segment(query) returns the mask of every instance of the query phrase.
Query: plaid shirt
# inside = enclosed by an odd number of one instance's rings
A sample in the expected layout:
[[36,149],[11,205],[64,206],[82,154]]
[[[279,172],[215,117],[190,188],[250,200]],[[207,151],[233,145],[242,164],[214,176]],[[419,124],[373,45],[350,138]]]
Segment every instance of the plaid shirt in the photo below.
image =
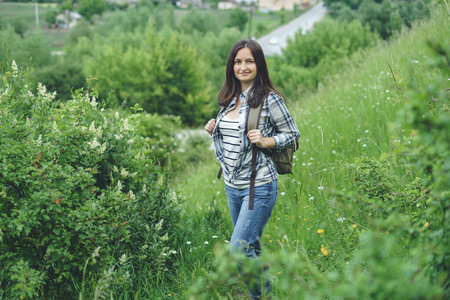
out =
[[[239,123],[240,147],[240,154],[236,165],[233,170],[229,170],[224,166],[223,150],[223,138],[220,132],[218,124],[226,114],[236,107],[237,97],[233,99],[226,109],[220,112],[216,120],[216,125],[212,135],[216,156],[222,167],[224,174],[225,180],[231,183],[238,177],[248,181],[248,186],[250,185],[251,169],[251,159],[252,145],[245,132],[246,124],[246,117],[249,110],[249,106],[247,100],[250,88],[240,95],[241,102]],[[299,139],[300,135],[297,127],[282,98],[275,93],[271,92],[265,100],[262,109],[259,128],[263,137],[273,137],[275,141],[275,146],[274,150],[280,150],[295,143]],[[268,176],[265,181],[268,182],[278,179],[278,174],[270,157],[258,150],[256,168],[257,172],[263,166],[267,166],[269,171]]]

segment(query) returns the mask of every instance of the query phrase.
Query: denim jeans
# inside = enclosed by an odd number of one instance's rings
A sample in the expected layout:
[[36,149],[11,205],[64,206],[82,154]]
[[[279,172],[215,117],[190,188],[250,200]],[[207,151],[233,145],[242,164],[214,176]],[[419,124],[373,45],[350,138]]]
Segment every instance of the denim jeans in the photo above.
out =
[[243,277],[252,298],[258,299],[263,295],[268,292],[271,288],[267,273],[267,269],[263,267],[258,258],[261,251],[261,239],[263,231],[272,212],[276,201],[278,190],[278,181],[275,180],[270,183],[255,187],[254,202],[254,210],[248,210],[249,200],[249,188],[240,190],[225,185],[225,191],[227,196],[228,204],[234,229],[230,243],[231,247],[230,252],[232,254],[237,251],[242,251],[246,254],[248,259],[254,259],[257,267],[253,274],[249,277],[242,272],[243,266],[238,267],[239,271]]

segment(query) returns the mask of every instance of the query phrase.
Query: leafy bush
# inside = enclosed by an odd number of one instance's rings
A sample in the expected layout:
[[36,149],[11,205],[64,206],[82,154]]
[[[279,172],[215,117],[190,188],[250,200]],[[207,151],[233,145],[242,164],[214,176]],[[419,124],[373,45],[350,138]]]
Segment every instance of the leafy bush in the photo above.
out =
[[182,17],[178,26],[181,32],[188,34],[192,34],[193,32],[197,31],[203,34],[210,32],[217,34],[219,27],[218,22],[209,11],[205,12],[201,12],[196,9],[191,9],[186,12]]
[[[125,285],[130,285],[140,272],[146,272],[147,280],[152,280],[170,264],[169,251],[173,246],[180,229],[176,226],[179,216],[177,208],[178,198],[168,190],[169,175],[163,172],[147,155],[150,145],[135,132],[141,115],[135,114],[123,119],[122,111],[104,109],[105,104],[97,103],[98,92],[89,88],[76,90],[69,102],[54,102],[55,93],[50,93],[39,83],[37,94],[32,93],[28,82],[14,62],[2,73],[0,89],[0,241],[0,274],[1,298],[72,298],[77,292],[90,298],[99,297],[114,280],[117,289]],[[98,279],[98,286],[85,286],[85,282]],[[132,271],[139,265],[139,271]]]
[[331,16],[341,21],[350,21],[356,19],[360,20],[365,25],[369,25],[372,30],[380,35],[384,39],[388,39],[396,32],[400,32],[404,24],[407,27],[411,27],[412,22],[418,20],[422,19],[430,16],[429,0],[400,0],[396,1],[384,0],[380,1],[376,0],[356,0],[358,1],[347,0],[343,1],[339,0],[324,0],[326,6],[327,6]]
[[242,33],[248,21],[248,13],[240,8],[235,8],[237,9],[233,9],[229,16],[229,17],[226,22],[226,27],[234,27],[238,28]]
[[283,57],[278,57],[268,58],[268,64],[271,69],[271,76],[274,82],[285,94],[288,98],[295,97],[306,91],[314,91],[317,87],[319,82],[323,82],[326,77],[342,68],[348,61],[349,57],[356,52],[373,46],[377,40],[377,36],[371,32],[368,26],[363,26],[359,21],[355,20],[349,23],[345,22],[337,22],[330,19],[326,19],[321,22],[316,24],[313,31],[305,35],[300,31],[296,33],[293,39],[289,40],[287,46],[283,51]]
[[155,32],[153,26],[149,25],[143,33],[136,31],[132,33],[124,33],[119,30],[111,31],[107,38],[95,37],[93,56],[90,60],[87,72],[99,78],[97,85],[103,98],[112,90],[116,90],[112,97],[121,105],[124,101],[131,106],[137,103],[148,112],[181,116],[182,122],[189,125],[201,123],[213,110],[209,96],[209,87],[204,72],[205,66],[196,53],[194,49],[182,43],[176,33],[171,31]]
[[146,113],[139,117],[139,126],[136,132],[141,135],[149,146],[146,153],[162,166],[169,166],[171,158],[178,147],[176,134],[181,128],[181,122],[180,117],[166,115],[150,114]]
[[9,27],[4,30],[0,31],[0,39],[2,42],[0,49],[0,63],[5,66],[10,59],[14,59],[19,66],[26,64],[35,67],[40,67],[46,65],[51,64],[52,60],[49,44],[50,44],[49,39],[45,37],[42,31],[36,30],[27,34],[24,38],[15,33],[12,27]]

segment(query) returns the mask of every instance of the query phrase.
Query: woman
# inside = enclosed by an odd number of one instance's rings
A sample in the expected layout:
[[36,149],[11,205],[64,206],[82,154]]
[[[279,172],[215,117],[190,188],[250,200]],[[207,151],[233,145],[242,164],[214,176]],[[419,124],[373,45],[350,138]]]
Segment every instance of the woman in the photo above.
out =
[[[231,253],[238,251],[244,251],[249,259],[253,258],[257,260],[261,250],[261,236],[274,207],[278,191],[278,175],[271,159],[261,151],[257,151],[256,172],[254,195],[254,208],[249,210],[249,198],[252,152],[253,144],[259,148],[274,151],[284,148],[296,142],[300,135],[293,119],[286,107],[282,95],[273,85],[269,76],[263,51],[260,45],[254,40],[240,40],[233,45],[229,54],[226,71],[226,80],[218,96],[218,103],[222,109],[218,116],[207,123],[205,129],[213,138],[216,156],[221,165],[224,175],[226,195],[234,229],[231,240]],[[252,281],[243,275],[244,280],[249,290],[252,299],[259,299],[270,290],[271,286],[259,262],[259,270],[255,270]],[[249,111],[249,107],[257,107],[264,100],[261,114],[259,128],[246,132],[246,117]]]

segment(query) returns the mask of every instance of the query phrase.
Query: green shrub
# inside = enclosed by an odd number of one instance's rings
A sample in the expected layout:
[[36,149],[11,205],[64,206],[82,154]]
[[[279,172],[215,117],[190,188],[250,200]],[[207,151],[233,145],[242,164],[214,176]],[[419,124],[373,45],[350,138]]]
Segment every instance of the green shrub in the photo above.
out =
[[[116,289],[129,284],[142,272],[146,272],[148,280],[152,280],[170,265],[169,251],[174,245],[179,228],[174,226],[178,220],[178,198],[168,190],[169,175],[163,172],[147,155],[150,145],[135,132],[141,117],[138,113],[123,119],[122,111],[105,109],[104,105],[97,102],[98,93],[90,88],[75,91],[70,101],[62,102],[54,101],[55,94],[47,92],[46,88],[39,84],[36,96],[31,92],[29,84],[14,62],[1,74],[0,96],[0,239],[0,285],[6,298],[71,298],[78,292],[91,298],[105,290],[110,283],[115,282]],[[98,287],[84,284],[99,279]],[[139,271],[130,271],[139,265]]]
[[148,114],[149,113],[140,115],[139,122],[140,126],[138,128],[137,133],[140,134],[148,145],[147,154],[155,160],[159,164],[162,166],[166,166],[170,165],[170,160],[178,147],[178,143],[176,138],[176,134],[181,128],[181,122],[180,117],[166,115]]

